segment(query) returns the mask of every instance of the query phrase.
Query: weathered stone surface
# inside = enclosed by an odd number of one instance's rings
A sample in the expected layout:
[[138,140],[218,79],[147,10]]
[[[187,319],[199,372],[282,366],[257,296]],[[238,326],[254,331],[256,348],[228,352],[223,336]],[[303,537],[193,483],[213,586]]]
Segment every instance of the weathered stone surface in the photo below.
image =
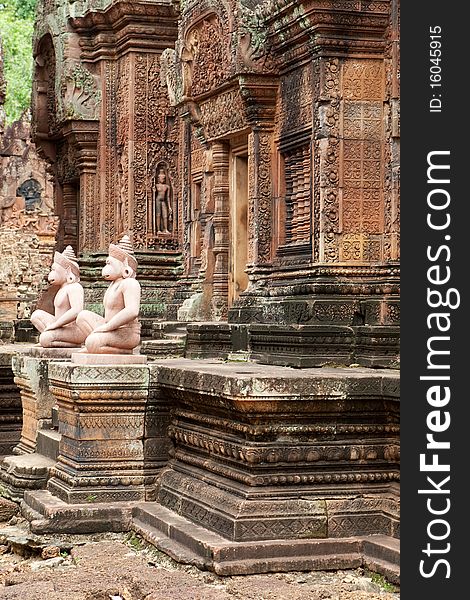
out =
[[398,482],[399,478],[399,373],[386,370],[356,368],[292,369],[246,363],[238,364],[183,360],[161,361],[154,366],[156,378],[166,398],[173,403],[169,432],[173,442],[172,459],[158,480],[158,501],[164,506],[228,539],[238,541],[272,539],[339,537],[368,534],[396,535],[396,526],[399,516]]
[[8,521],[19,512],[19,507],[16,503],[9,500],[5,498],[0,497],[0,523]]
[[260,573],[330,569],[349,569],[363,566],[383,574],[392,582],[399,583],[399,541],[386,536],[361,537],[330,539],[301,539],[232,542],[202,526],[198,525],[155,503],[129,503],[119,502],[77,505],[69,506],[46,492],[27,492],[22,510],[31,520],[31,526],[34,533],[63,532],[101,532],[104,524],[108,524],[108,531],[133,531],[179,562],[193,565],[205,571],[210,570],[221,576]]
[[52,409],[56,401],[49,388],[49,378],[48,371],[50,362],[54,360],[65,360],[71,356],[74,348],[42,348],[36,347],[14,355],[12,362],[16,385],[20,388],[23,416],[23,422],[20,443],[12,450],[16,454],[21,454],[35,452],[37,433],[40,428],[50,426],[52,422]]
[[0,484],[2,495],[7,497],[15,501],[21,501],[26,490],[44,489],[51,474],[51,470],[55,463],[52,459],[33,452],[27,454],[6,456],[2,462],[0,468]]
[[[146,367],[155,393],[155,415],[172,405],[172,460],[162,474],[157,491],[160,502],[231,540],[247,541],[372,534],[398,535],[399,421],[397,371],[376,369],[309,369],[326,365],[396,366],[399,349],[399,102],[398,3],[382,0],[372,3],[266,2],[112,2],[82,3],[46,3],[40,5],[34,47],[36,61],[33,124],[35,138],[54,165],[62,215],[58,241],[75,243],[81,252],[88,307],[94,310],[101,300],[105,285],[93,285],[106,245],[128,230],[133,232],[142,278],[142,315],[149,332],[151,318],[197,320],[188,326],[186,357],[226,359],[239,351],[266,365],[212,365],[170,361]],[[124,489],[114,440],[130,454],[129,439],[120,431],[104,444],[106,427],[89,428],[90,409],[99,406],[109,420],[117,405],[130,411],[130,398],[145,387],[126,379],[112,383],[90,375],[92,366],[74,365],[84,370],[57,374],[56,393],[60,399],[64,458],[54,479],[53,491],[69,502],[83,502],[87,489],[97,485],[103,501],[112,500],[111,480]],[[161,463],[161,431],[150,436],[158,447],[146,443],[140,421],[134,432],[144,443],[134,449],[144,479],[136,497],[155,486],[151,481]],[[161,226],[161,201],[168,210],[165,232]],[[304,367],[302,372],[281,365]],[[110,468],[111,479],[100,469]],[[136,409],[143,412],[141,396]]]

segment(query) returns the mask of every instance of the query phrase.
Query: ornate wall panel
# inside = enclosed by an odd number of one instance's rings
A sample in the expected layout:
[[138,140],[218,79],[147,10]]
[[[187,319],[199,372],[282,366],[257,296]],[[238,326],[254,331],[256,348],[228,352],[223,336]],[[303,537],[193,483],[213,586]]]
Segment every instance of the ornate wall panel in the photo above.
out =
[[293,129],[310,127],[312,122],[312,108],[313,94],[312,67],[310,63],[302,67],[294,70],[283,76],[281,80],[280,92],[281,98],[281,109],[283,114],[281,134],[291,134]]
[[320,197],[322,234],[321,245],[321,259],[327,262],[379,262],[383,260],[385,216],[384,195],[384,165],[385,161],[384,142],[384,114],[385,82],[383,60],[328,59],[321,64],[321,87],[317,118],[318,129],[316,146],[317,152],[316,162],[320,171]]

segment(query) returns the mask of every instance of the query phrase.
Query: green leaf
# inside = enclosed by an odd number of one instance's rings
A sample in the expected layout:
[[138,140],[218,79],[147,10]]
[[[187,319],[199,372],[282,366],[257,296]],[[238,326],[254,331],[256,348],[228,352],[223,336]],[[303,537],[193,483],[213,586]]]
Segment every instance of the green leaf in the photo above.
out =
[[20,118],[22,113],[30,106],[32,82],[32,38],[33,34],[35,6],[36,0],[0,0],[0,40],[3,46],[4,64],[4,78],[6,82],[6,98],[4,107],[8,124]]

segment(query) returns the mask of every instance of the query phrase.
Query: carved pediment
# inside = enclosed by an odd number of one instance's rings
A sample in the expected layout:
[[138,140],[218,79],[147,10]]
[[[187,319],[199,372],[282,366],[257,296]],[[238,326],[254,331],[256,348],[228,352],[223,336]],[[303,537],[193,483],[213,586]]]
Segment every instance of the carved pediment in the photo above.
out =
[[230,67],[229,49],[226,42],[228,36],[224,34],[222,26],[218,18],[213,15],[205,18],[192,28],[187,35],[181,57],[183,64],[183,88],[185,95],[193,97],[201,95],[214,90],[222,85],[229,75]]

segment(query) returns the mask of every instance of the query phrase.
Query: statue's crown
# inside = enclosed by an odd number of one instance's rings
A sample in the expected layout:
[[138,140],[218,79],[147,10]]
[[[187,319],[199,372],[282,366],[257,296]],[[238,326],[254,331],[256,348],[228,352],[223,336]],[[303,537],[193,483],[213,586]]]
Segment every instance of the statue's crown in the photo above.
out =
[[124,263],[127,263],[136,273],[137,269],[137,261],[135,257],[133,248],[132,243],[128,235],[124,235],[118,243],[119,244],[109,244],[109,255],[119,260]]
[[80,269],[77,260],[77,258],[72,247],[73,246],[68,245],[62,253],[55,252],[54,257],[54,261],[65,269],[70,269],[72,273],[78,277],[80,276]]

